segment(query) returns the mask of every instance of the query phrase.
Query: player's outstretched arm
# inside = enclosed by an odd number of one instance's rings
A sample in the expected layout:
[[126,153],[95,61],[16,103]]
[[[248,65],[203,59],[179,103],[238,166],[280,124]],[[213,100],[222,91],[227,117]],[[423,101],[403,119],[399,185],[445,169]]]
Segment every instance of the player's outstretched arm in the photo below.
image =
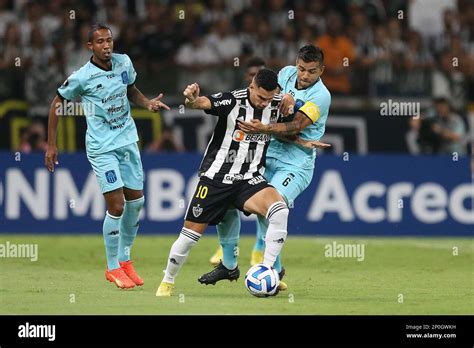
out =
[[48,140],[47,138],[48,147],[45,156],[45,165],[50,172],[54,172],[54,167],[59,164],[58,159],[58,154],[56,142],[57,127],[58,121],[58,117],[57,112],[58,108],[57,105],[61,104],[62,100],[56,95],[51,104],[48,119]]
[[155,112],[159,111],[159,109],[163,108],[167,110],[171,110],[168,106],[159,100],[163,97],[163,94],[161,93],[156,97],[152,99],[148,99],[135,85],[132,85],[127,87],[127,95],[128,99],[134,103],[134,104],[149,110],[150,111]]
[[263,124],[258,120],[252,120],[248,122],[239,121],[239,128],[243,131],[247,133],[253,134],[257,133],[270,134],[278,136],[289,136],[297,134],[312,123],[311,119],[301,112],[298,111],[292,121],[283,123],[271,124],[267,125]]
[[211,102],[208,98],[203,96],[199,96],[200,92],[200,86],[196,83],[187,86],[183,93],[186,98],[185,103],[186,107],[193,109],[208,110],[212,108]]
[[279,140],[290,143],[294,143],[310,149],[317,148],[322,148],[320,149],[331,147],[331,145],[320,141],[318,140],[307,140],[303,139],[297,135],[281,136],[276,136],[278,135],[274,136]]

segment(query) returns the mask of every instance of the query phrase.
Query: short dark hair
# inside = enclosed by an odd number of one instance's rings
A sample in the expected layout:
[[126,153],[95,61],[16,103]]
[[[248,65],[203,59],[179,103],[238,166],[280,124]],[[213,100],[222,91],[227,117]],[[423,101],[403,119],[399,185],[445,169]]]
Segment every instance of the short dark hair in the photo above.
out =
[[433,98],[433,102],[437,104],[440,103],[448,103],[449,105],[449,99],[445,96],[438,96]]
[[109,30],[112,35],[112,32],[110,28],[106,25],[99,23],[97,23],[92,25],[90,30],[88,33],[88,42],[92,42],[94,32],[99,31],[97,30],[105,29]]
[[247,69],[253,67],[265,66],[265,62],[262,58],[258,57],[253,57],[251,58],[250,58],[246,65]]
[[321,66],[322,65],[324,64],[324,54],[321,48],[311,44],[309,44],[300,48],[297,55],[297,59],[301,59],[305,62],[307,63],[312,62],[319,62]]
[[268,91],[272,91],[279,87],[277,74],[273,70],[265,68],[258,71],[254,78],[256,85]]

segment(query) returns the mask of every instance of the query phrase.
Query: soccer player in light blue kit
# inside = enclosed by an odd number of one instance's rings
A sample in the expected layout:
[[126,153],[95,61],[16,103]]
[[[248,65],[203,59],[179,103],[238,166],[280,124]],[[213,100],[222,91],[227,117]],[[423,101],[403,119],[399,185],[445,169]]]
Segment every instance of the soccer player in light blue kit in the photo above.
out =
[[143,281],[136,272],[130,258],[130,252],[138,230],[140,211],[144,204],[143,185],[143,170],[139,150],[137,145],[138,137],[137,130],[130,111],[129,99],[135,104],[154,112],[161,108],[170,109],[167,105],[161,102],[162,94],[150,101],[135,87],[136,73],[129,57],[125,54],[113,54],[113,40],[111,30],[105,25],[97,24],[92,27],[88,37],[88,46],[92,53],[91,59],[77,71],[72,74],[57,91],[57,95],[51,104],[48,123],[48,147],[45,157],[45,164],[50,172],[54,172],[54,166],[58,165],[56,139],[58,116],[65,116],[60,110],[67,110],[66,103],[80,97],[87,123],[86,142],[87,157],[93,169],[106,202],[107,210],[103,225],[103,234],[107,260],[106,279],[114,283],[120,288],[132,288],[137,285],[143,285]]
[[[241,122],[240,129],[247,133],[261,133],[274,135],[267,151],[265,177],[271,185],[275,187],[290,208],[294,206],[294,201],[309,185],[312,179],[316,154],[315,146],[323,148],[330,145],[319,142],[324,134],[331,101],[331,96],[320,77],[324,70],[324,56],[321,49],[313,45],[306,45],[299,50],[295,66],[287,66],[279,71],[278,82],[285,94],[280,109],[293,109],[293,115],[286,118],[284,123],[267,126],[256,120],[249,122]],[[233,278],[238,271],[236,253],[240,231],[240,218],[237,210],[231,209],[227,213],[222,222],[217,225],[219,240],[223,250],[223,261],[212,271],[200,277],[199,282],[206,284],[215,284],[218,280]],[[263,250],[265,245],[264,240],[268,224],[266,219],[259,216],[257,226],[257,243],[254,250]],[[285,272],[281,262],[280,255],[273,265],[282,279]],[[297,134],[305,143],[293,142]],[[278,290],[286,290],[286,284],[282,281]],[[265,253],[262,262],[266,263]]]

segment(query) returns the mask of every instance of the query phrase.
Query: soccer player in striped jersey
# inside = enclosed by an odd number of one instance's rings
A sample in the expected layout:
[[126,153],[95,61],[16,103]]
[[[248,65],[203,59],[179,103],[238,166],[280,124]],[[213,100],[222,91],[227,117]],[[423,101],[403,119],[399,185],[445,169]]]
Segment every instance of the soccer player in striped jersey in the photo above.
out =
[[[262,69],[256,75],[248,88],[231,92],[219,93],[207,96],[200,96],[199,84],[195,83],[187,86],[184,92],[187,107],[203,110],[207,113],[218,117],[218,121],[206,151],[199,170],[200,180],[188,207],[183,228],[170,250],[164,277],[155,296],[171,296],[177,274],[189,255],[190,250],[198,241],[208,225],[218,224],[232,205],[247,214],[255,213],[268,220],[267,240],[264,258],[267,265],[273,265],[283,246],[287,233],[288,207],[280,195],[263,177],[266,152],[272,136],[265,134],[247,134],[238,128],[238,122],[256,120],[265,125],[276,125],[280,115],[278,106],[281,100],[277,74],[270,69]],[[239,277],[239,271],[236,267],[232,275],[235,280]]]
[[[265,176],[269,183],[277,189],[289,207],[293,207],[296,199],[309,185],[312,179],[316,154],[315,146],[322,148],[330,146],[319,141],[324,133],[331,100],[331,96],[320,77],[324,70],[324,56],[321,49],[313,45],[306,45],[301,48],[297,55],[296,66],[287,66],[279,71],[278,80],[284,94],[280,107],[283,111],[293,109],[293,116],[283,118],[285,123],[265,125],[257,120],[240,123],[240,129],[249,134],[271,134],[277,137],[271,141],[267,154]],[[220,243],[223,249],[223,261],[213,270],[201,276],[198,281],[205,284],[214,284],[220,280],[233,278],[233,269],[237,269],[237,253],[234,252],[237,248],[240,231],[240,217],[238,211],[231,209],[226,214],[217,228]],[[264,219],[258,216],[257,231],[257,242],[254,252],[264,249],[266,239],[265,235],[268,225]],[[282,279],[285,273],[279,254],[274,266]],[[299,133],[301,140],[296,143],[290,143],[280,138],[284,136],[294,136]],[[279,290],[286,290],[287,286],[284,282],[280,282]],[[262,259],[253,261],[260,263]]]
[[[246,63],[246,68],[244,74],[244,80],[246,85],[250,85],[253,79],[260,69],[265,68],[265,62],[262,58],[258,57],[253,57]],[[260,239],[258,233],[257,235],[256,242],[253,250],[251,255],[251,259],[250,263],[253,265],[257,263],[261,263],[263,260],[263,252],[264,246]],[[215,266],[219,264],[223,257],[223,250],[220,245],[216,252],[212,255],[210,259],[210,263]],[[217,225],[218,230],[222,226],[226,228],[225,223],[221,223]],[[238,253],[237,248],[234,253]],[[285,113],[284,116],[288,116]]]

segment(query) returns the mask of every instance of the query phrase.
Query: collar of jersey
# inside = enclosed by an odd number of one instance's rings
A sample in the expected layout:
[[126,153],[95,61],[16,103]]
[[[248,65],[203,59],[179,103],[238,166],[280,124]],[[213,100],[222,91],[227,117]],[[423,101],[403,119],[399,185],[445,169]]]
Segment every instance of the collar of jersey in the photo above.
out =
[[94,65],[96,67],[104,71],[109,72],[113,70],[113,62],[112,60],[112,65],[110,69],[108,70],[107,70],[95,63],[92,59],[93,58],[91,55],[90,62],[90,63]]

